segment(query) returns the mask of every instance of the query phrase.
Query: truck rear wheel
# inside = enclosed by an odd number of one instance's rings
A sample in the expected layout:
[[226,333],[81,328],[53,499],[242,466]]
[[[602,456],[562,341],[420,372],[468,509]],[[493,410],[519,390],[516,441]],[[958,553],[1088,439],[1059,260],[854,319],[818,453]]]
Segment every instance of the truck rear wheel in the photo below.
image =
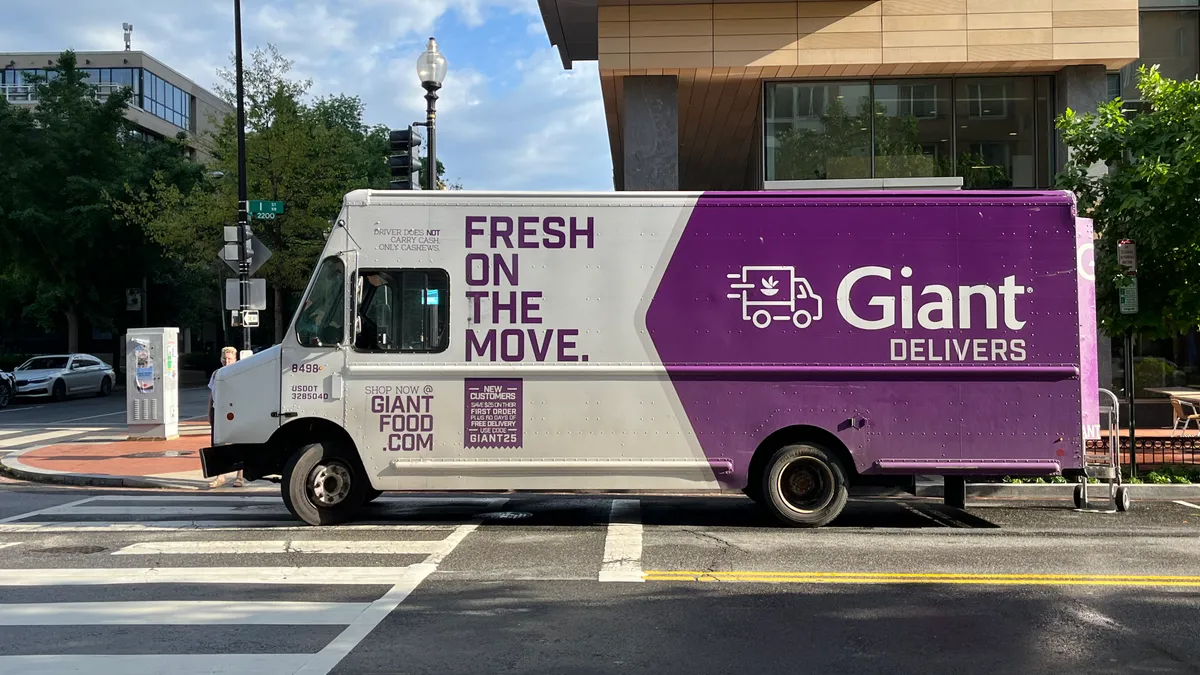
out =
[[332,525],[348,521],[364,503],[368,482],[353,460],[337,450],[329,441],[306,446],[293,454],[285,465],[281,483],[281,491],[284,502],[289,511],[299,519],[311,525]]
[[762,493],[765,497],[761,503],[769,509],[775,517],[785,524],[798,527],[820,527],[830,522],[840,514],[848,500],[848,481],[840,462],[825,448],[813,443],[790,444],[777,451],[768,462],[762,477]]

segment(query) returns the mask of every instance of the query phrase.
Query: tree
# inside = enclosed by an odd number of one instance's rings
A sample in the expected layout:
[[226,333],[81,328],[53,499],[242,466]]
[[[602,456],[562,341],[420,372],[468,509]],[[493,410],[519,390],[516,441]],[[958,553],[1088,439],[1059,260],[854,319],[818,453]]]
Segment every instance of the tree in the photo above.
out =
[[[291,79],[292,63],[271,46],[254,50],[244,74],[246,110],[246,166],[249,198],[284,201],[286,213],[271,220],[257,220],[251,225],[256,235],[274,254],[259,273],[273,289],[274,337],[281,340],[289,302],[304,289],[346,193],[358,188],[386,188],[390,179],[387,165],[388,129],[364,124],[361,100],[351,96],[327,96],[305,103],[312,81]],[[141,222],[176,262],[197,273],[209,268],[223,241],[223,225],[233,225],[237,215],[237,119],[228,116],[205,146],[214,159],[211,167],[222,174],[186,192],[171,188],[169,181],[156,180],[127,215],[133,222]],[[234,106],[235,72],[226,69],[219,74],[226,83],[217,90]]]
[[[1200,324],[1200,192],[1200,80],[1176,81],[1161,76],[1156,67],[1140,69],[1138,85],[1146,110],[1129,115],[1119,99],[1101,105],[1095,113],[1079,114],[1069,108],[1056,122],[1071,155],[1057,182],[1059,186],[1073,191],[1078,197],[1080,215],[1093,218],[1097,237],[1095,253],[1098,316],[1102,327],[1110,336],[1135,331],[1147,338],[1166,338],[1184,333]],[[1116,245],[1121,238],[1134,240],[1138,251],[1137,277],[1140,311],[1132,316],[1119,313],[1118,289],[1131,281],[1116,264]],[[1094,176],[1092,168],[1103,164],[1107,170]]]
[[26,300],[25,312],[49,330],[61,316],[67,324],[69,350],[78,350],[81,320],[86,318],[99,325],[110,325],[124,310],[124,288],[141,284],[142,277],[153,274],[159,259],[157,248],[136,228],[115,217],[112,198],[157,170],[168,181],[186,180],[189,174],[181,154],[168,146],[156,147],[133,138],[133,126],[124,116],[132,92],[127,88],[100,98],[71,51],[62,52],[50,77],[34,77],[38,104],[31,110],[0,103],[0,147],[4,148],[0,204],[0,271],[10,292]]

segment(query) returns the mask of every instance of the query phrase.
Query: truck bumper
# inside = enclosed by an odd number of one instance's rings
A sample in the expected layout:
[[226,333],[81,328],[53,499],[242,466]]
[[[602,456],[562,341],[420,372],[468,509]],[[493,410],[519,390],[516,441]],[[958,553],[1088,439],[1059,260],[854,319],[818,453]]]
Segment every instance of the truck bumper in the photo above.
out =
[[245,469],[246,456],[255,451],[261,452],[262,446],[258,444],[231,444],[204,448],[200,450],[200,455],[204,477],[209,478]]

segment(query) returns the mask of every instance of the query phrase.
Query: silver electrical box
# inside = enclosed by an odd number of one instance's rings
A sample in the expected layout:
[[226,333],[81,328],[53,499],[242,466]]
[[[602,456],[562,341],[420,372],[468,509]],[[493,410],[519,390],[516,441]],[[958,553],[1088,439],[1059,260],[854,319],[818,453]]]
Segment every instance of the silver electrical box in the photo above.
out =
[[160,440],[177,438],[179,434],[179,397],[178,328],[142,328],[129,330],[126,336],[126,379],[128,432],[131,439]]

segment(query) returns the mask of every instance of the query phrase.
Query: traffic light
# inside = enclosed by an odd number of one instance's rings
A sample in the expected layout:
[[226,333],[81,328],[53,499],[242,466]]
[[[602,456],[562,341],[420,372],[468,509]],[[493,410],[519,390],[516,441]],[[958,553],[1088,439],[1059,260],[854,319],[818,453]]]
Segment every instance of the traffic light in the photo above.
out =
[[416,176],[419,166],[419,162],[416,155],[416,150],[422,140],[411,125],[405,129],[392,130],[389,136],[390,154],[388,162],[392,178],[390,188],[398,190],[409,190],[416,189]]

